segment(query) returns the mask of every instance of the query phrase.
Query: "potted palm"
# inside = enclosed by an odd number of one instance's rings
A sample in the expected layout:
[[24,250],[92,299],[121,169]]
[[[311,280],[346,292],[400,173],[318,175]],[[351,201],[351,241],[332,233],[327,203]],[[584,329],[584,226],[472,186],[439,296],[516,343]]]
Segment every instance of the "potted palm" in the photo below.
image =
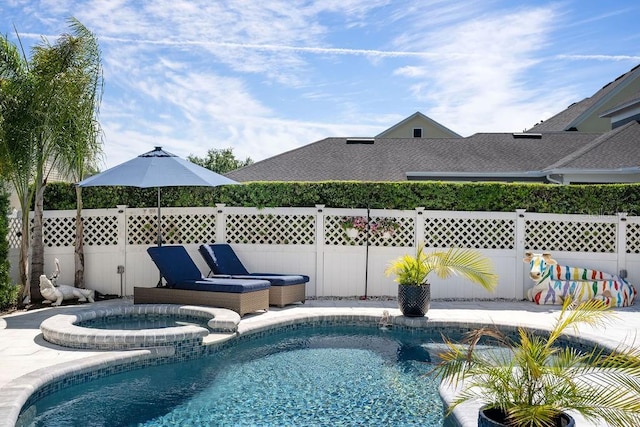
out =
[[[447,382],[460,387],[448,409],[449,414],[459,404],[473,400],[482,404],[479,414],[478,426],[543,427],[569,426],[576,425],[567,412],[574,411],[590,421],[602,420],[612,427],[640,426],[640,349],[621,345],[611,352],[600,348],[584,351],[561,345],[559,341],[567,329],[571,328],[577,333],[578,324],[601,326],[605,324],[608,306],[598,299],[583,302],[573,308],[571,300],[567,298],[551,331],[543,336],[522,328],[518,328],[517,339],[513,340],[494,328],[481,328],[466,335],[463,346],[446,340],[447,350],[440,354],[441,361],[434,370]],[[500,352],[478,351],[478,344],[486,337],[496,340],[508,350]]]
[[430,302],[430,285],[428,281],[429,275],[433,272],[441,278],[445,279],[455,274],[460,275],[482,286],[488,290],[493,291],[497,284],[497,276],[493,271],[493,266],[490,260],[476,250],[459,248],[452,248],[442,251],[425,252],[423,243],[417,247],[415,255],[406,254],[392,261],[384,272],[388,276],[394,275],[398,286],[398,300],[400,309],[403,315],[409,317],[421,317],[427,313]]

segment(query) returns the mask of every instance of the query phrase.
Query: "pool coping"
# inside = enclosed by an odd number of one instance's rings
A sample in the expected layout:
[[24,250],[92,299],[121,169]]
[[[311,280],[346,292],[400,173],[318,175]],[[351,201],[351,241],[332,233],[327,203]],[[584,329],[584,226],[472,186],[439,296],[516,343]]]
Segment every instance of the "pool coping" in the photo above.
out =
[[206,319],[208,328],[213,332],[226,333],[235,333],[240,321],[240,316],[231,310],[199,306],[188,306],[168,304],[137,304],[130,306],[119,306],[104,308],[88,308],[73,314],[58,314],[46,319],[41,323],[40,328],[44,338],[48,342],[71,348],[106,350],[119,350],[161,346],[191,339],[203,338],[209,335],[209,329],[200,326],[190,325],[157,329],[127,330],[115,330],[90,328],[78,326],[80,322],[103,317],[124,316],[139,314],[180,315],[191,316]]
[[[352,307],[345,301],[344,305],[331,307],[323,306],[295,306],[245,317],[239,324],[237,334],[211,334],[202,341],[206,345],[219,344],[232,339],[236,336],[247,335],[292,324],[315,322],[323,320],[356,320],[366,322],[381,322],[386,313],[392,324],[410,327],[422,327],[426,325],[434,325],[465,327],[475,327],[488,324],[510,329],[520,326],[534,329],[549,330],[550,320],[558,312],[558,307],[523,306],[519,303],[499,305],[492,303],[471,303],[471,306],[458,303],[448,303],[440,304],[446,309],[431,309],[426,318],[406,318],[400,315],[399,310],[387,306],[363,307]],[[62,377],[91,371],[99,367],[127,363],[132,361],[165,357],[171,350],[167,348],[147,348],[142,350],[112,351],[91,355],[71,361],[35,370],[6,382],[0,389],[0,427],[13,426],[24,405],[32,394],[49,382],[58,380]],[[639,323],[640,317],[632,311],[620,324],[626,327],[612,334],[603,334],[600,328],[576,333],[576,337],[588,343],[596,343],[611,348],[621,343]],[[468,427],[477,425],[477,410],[480,405],[466,404],[458,407],[454,413],[455,425]],[[451,400],[455,390],[451,390],[449,394],[441,387],[441,397],[445,403]]]

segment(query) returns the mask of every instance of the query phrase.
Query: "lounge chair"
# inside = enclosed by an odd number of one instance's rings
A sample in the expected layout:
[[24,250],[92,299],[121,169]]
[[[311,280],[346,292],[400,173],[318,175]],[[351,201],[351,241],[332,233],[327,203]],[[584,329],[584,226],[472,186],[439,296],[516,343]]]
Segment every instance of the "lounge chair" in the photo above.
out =
[[309,276],[303,275],[282,274],[270,273],[249,273],[230,245],[226,244],[210,244],[200,246],[199,251],[209,267],[214,277],[221,277],[221,275],[233,278],[250,278],[268,280],[271,285],[269,292],[269,304],[281,307],[299,301],[304,303],[306,296],[306,284],[309,280]]
[[260,310],[268,310],[269,304],[269,289],[270,285],[269,281],[252,278],[248,279],[222,278],[204,278],[196,265],[183,246],[149,247],[147,251],[167,283],[166,287],[143,288],[139,287],[134,288],[134,304],[160,303],[202,305],[225,308],[235,311],[241,316],[248,313]]

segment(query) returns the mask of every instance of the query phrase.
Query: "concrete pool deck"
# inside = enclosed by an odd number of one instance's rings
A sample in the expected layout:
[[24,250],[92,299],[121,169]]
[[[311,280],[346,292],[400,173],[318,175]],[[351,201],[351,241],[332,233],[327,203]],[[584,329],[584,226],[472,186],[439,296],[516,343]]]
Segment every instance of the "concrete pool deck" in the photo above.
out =
[[[97,363],[105,363],[125,357],[148,357],[149,350],[106,351],[73,349],[51,344],[43,339],[40,327],[41,321],[58,314],[69,314],[89,308],[113,307],[119,305],[132,305],[132,299],[116,299],[88,304],[63,306],[13,313],[0,317],[0,427],[13,426],[21,397],[32,391],[46,379],[46,372],[65,366],[93,366]],[[555,320],[560,308],[556,306],[540,306],[524,301],[432,301],[427,317],[429,321],[461,324],[471,326],[476,323],[521,326],[543,329],[548,329]],[[336,299],[332,300],[309,300],[303,305],[297,304],[281,308],[271,307],[269,311],[245,315],[238,326],[239,333],[255,330],[302,319],[326,316],[357,316],[381,318],[386,309],[393,321],[401,317],[396,301],[373,300]],[[640,326],[640,303],[630,307],[613,309],[615,316],[604,328],[580,328],[580,337],[612,347],[624,343],[640,347],[640,340],[637,336]],[[464,427],[477,426],[477,408],[469,407],[455,413]],[[580,418],[576,417],[577,426],[594,426]]]

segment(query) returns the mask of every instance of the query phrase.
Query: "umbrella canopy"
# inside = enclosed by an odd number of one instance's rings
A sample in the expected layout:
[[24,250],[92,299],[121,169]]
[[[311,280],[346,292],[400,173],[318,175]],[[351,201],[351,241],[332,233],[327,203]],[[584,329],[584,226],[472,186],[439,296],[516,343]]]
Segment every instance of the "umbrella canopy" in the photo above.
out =
[[238,184],[237,182],[165,151],[160,147],[156,147],[153,151],[148,152],[137,157],[77,183],[79,187],[100,186],[129,186],[143,188],[158,187],[158,246],[162,245],[160,203],[160,187],[179,186],[214,186]]
[[144,188],[178,186],[214,186],[234,184],[238,184],[237,182],[165,151],[160,147],[156,147],[153,151],[148,152],[96,175],[90,177],[78,183],[79,187],[98,186],[130,186]]

